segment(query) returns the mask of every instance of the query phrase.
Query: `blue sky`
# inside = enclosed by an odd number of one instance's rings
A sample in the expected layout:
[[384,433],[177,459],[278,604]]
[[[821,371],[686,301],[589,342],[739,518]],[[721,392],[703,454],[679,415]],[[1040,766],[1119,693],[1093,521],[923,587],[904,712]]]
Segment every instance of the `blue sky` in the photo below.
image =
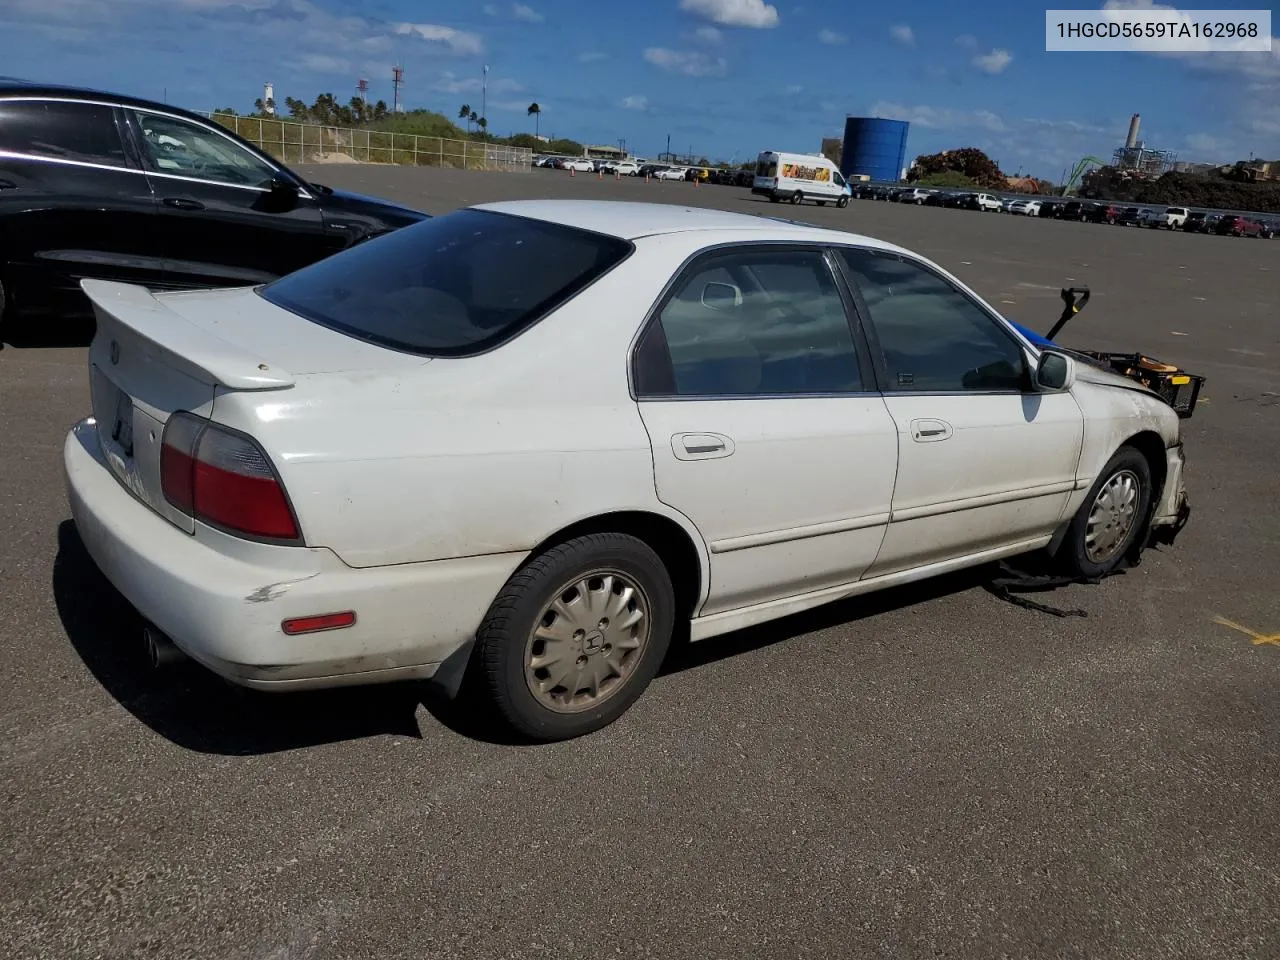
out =
[[[502,135],[531,128],[525,109],[532,100],[543,105],[542,132],[602,144],[620,140],[644,156],[671,146],[721,159],[746,159],[767,148],[816,152],[823,136],[839,136],[846,114],[890,116],[912,122],[907,156],[970,145],[986,149],[1005,169],[1055,178],[1085,153],[1105,157],[1123,140],[1131,113],[1142,113],[1144,140],[1188,160],[1227,161],[1250,155],[1280,159],[1280,41],[1269,54],[1046,53],[1043,7],[998,0],[971,7],[946,0],[855,5],[834,0],[527,0],[454,0],[0,0],[0,72],[25,78],[91,85],[204,110],[230,105],[247,111],[270,79],[279,101],[329,91],[346,100],[361,75],[370,79],[370,97],[391,100],[391,64],[405,65],[404,103],[455,115],[463,101],[479,110],[482,67],[489,64],[487,103],[491,131]],[[1121,6],[1150,6],[1150,0],[1118,0]]]

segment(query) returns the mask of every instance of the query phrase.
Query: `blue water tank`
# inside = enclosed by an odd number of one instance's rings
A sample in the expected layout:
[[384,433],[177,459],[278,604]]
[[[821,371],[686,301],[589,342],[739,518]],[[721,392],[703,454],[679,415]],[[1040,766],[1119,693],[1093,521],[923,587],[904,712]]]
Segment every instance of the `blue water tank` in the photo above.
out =
[[906,147],[909,124],[905,121],[887,119],[847,117],[846,121],[840,169],[843,176],[848,178],[866,175],[875,180],[898,181],[905,166]]

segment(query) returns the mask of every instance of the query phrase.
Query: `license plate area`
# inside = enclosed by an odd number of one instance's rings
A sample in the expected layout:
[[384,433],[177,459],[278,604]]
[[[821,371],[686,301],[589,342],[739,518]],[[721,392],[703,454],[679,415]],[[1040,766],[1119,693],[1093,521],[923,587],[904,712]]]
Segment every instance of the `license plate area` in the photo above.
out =
[[128,394],[122,391],[117,391],[116,401],[109,435],[111,440],[118,445],[123,456],[128,459],[132,459],[134,455],[134,445],[133,441],[134,427],[134,413],[132,399]]

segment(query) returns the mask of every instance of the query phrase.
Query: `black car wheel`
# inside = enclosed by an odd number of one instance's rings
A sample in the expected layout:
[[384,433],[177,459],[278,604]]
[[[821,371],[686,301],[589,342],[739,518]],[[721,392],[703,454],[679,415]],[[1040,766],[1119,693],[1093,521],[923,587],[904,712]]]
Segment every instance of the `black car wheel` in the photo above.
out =
[[1058,554],[1063,566],[1071,573],[1090,578],[1102,576],[1113,570],[1123,561],[1146,526],[1153,498],[1153,486],[1150,466],[1146,458],[1134,447],[1126,445],[1120,447],[1103,469],[1072,521]]
[[488,703],[511,729],[530,740],[546,742],[569,739],[591,733],[615,721],[641,696],[656,674],[669,648],[675,619],[674,589],[668,572],[658,555],[641,540],[615,532],[585,535],[550,548],[517,571],[498,594],[477,633],[477,664]]
[[791,195],[790,200],[791,204],[798,204],[802,202],[803,196],[801,192],[797,191]]
[[841,196],[837,201],[837,205],[839,208],[843,208],[847,207],[849,201],[849,197]]

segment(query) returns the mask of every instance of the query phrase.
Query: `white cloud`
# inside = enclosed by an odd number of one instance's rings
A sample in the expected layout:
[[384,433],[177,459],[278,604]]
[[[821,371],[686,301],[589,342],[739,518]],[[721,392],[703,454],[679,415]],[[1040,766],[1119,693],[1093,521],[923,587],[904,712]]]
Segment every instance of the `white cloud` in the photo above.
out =
[[647,97],[642,95],[632,95],[624,98],[621,102],[621,106],[625,109],[643,112],[649,110],[649,102]]
[[914,45],[916,39],[912,27],[906,24],[900,24],[891,27],[890,34],[894,41],[903,45],[910,46]]
[[592,63],[606,60],[610,57],[606,53],[595,51],[589,51],[579,55],[579,61],[583,63]]
[[831,45],[840,45],[847,42],[847,36],[827,28],[823,28],[817,35],[819,41],[824,44]]
[[[453,94],[472,92],[481,92],[485,85],[481,78],[473,77],[460,78],[451,72],[445,72],[431,87],[436,90]],[[489,79],[487,86],[488,90],[498,94],[519,92],[524,89],[523,85],[514,80],[506,78]]]
[[723,39],[723,35],[721,31],[715,27],[711,26],[701,26],[694,31],[694,37],[699,40],[711,44],[717,44]]
[[540,22],[544,20],[544,16],[532,8],[524,4],[518,3],[514,3],[512,9],[512,13],[515,19],[526,22]]
[[973,34],[963,34],[956,37],[954,42],[958,46],[970,49],[976,49],[978,45],[978,40]]
[[712,76],[724,76],[727,72],[728,62],[722,57],[713,58],[702,52],[678,51],[665,48],[647,48],[643,55],[646,61],[667,71],[695,77]]
[[1194,162],[1212,162],[1217,158],[1222,158],[1227,147],[1220,139],[1207,134],[1197,133],[1189,135],[1185,138],[1186,149],[1196,155]]
[[459,55],[475,55],[483,52],[483,43],[478,35],[458,30],[450,27],[432,24],[406,23],[397,24],[395,32],[400,35],[414,35],[446,52]]
[[680,9],[705,18],[721,25],[759,29],[776,27],[779,22],[777,8],[760,0],[681,0]]
[[310,72],[328,74],[347,74],[353,72],[351,61],[325,54],[314,54],[304,54],[292,63],[300,69]]
[[911,124],[929,129],[948,131],[959,130],[983,130],[991,132],[1000,132],[1007,129],[1001,117],[993,112],[984,110],[970,111],[928,106],[912,106],[879,100],[870,107],[870,116],[907,121]]
[[974,57],[972,62],[975,67],[984,72],[992,75],[996,75],[1004,71],[1013,60],[1013,56],[1009,51],[997,48],[988,53]]
[[796,94],[801,93],[804,89],[803,85],[797,84],[786,86],[785,93],[793,95]]

